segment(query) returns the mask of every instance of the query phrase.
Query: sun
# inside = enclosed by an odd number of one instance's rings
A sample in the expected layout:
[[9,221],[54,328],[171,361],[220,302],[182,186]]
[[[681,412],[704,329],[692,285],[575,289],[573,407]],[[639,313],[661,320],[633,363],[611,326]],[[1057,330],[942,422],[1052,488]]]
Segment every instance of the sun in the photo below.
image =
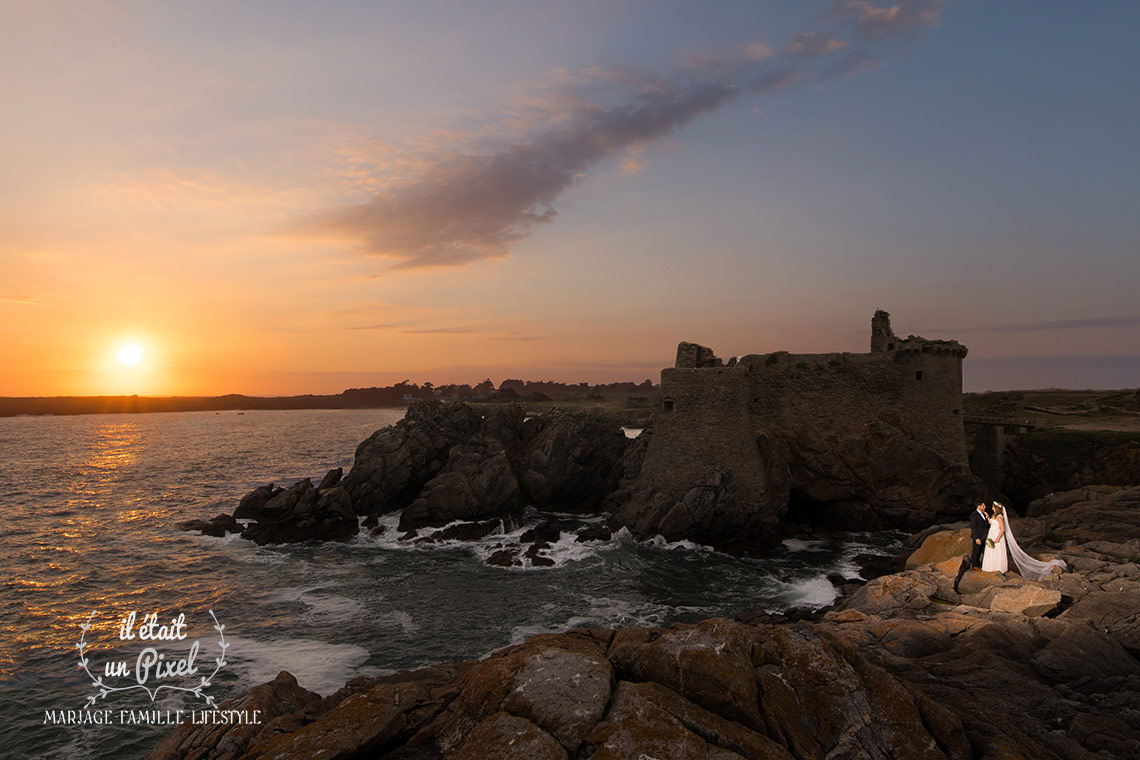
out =
[[143,348],[137,344],[133,343],[129,343],[120,347],[117,356],[119,363],[125,366],[135,366],[139,364],[143,356]]

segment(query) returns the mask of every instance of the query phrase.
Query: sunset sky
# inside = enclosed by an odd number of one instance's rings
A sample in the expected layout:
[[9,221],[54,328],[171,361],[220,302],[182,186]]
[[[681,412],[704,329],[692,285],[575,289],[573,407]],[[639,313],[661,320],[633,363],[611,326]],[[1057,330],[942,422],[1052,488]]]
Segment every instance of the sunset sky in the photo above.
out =
[[[578,1],[556,2],[5,2],[0,7],[0,395],[320,393],[400,381],[466,382],[513,377],[570,381],[656,380],[681,339],[708,344],[722,356],[769,352],[866,351],[873,310],[890,310],[897,333],[959,339],[971,349],[964,369],[967,390],[1057,386],[1110,388],[1140,385],[1140,4],[1132,0],[725,2]],[[118,359],[128,343],[143,351],[134,365]]]

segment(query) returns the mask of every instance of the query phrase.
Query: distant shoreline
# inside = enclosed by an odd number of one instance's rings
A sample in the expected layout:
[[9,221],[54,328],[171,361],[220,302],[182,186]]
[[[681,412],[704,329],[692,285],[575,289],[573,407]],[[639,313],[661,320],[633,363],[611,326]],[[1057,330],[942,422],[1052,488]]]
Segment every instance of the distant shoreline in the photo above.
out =
[[69,416],[89,414],[125,414],[177,412],[281,410],[329,410],[403,408],[417,400],[438,399],[445,401],[460,400],[475,404],[517,402],[540,408],[550,405],[566,405],[627,414],[633,410],[643,415],[656,404],[658,387],[647,380],[642,384],[623,382],[597,385],[505,380],[497,389],[489,380],[476,386],[464,385],[433,386],[402,383],[393,386],[349,389],[337,394],[308,394],[278,397],[231,394],[216,396],[92,396],[0,397],[0,418],[22,416]]
[[347,397],[343,394],[329,395],[310,395],[279,397],[261,397],[232,394],[218,397],[165,397],[109,396],[83,397],[76,396],[0,398],[0,417],[31,416],[69,416],[89,414],[116,414],[215,411],[291,410],[389,408],[406,406],[410,401],[379,399],[373,401]]

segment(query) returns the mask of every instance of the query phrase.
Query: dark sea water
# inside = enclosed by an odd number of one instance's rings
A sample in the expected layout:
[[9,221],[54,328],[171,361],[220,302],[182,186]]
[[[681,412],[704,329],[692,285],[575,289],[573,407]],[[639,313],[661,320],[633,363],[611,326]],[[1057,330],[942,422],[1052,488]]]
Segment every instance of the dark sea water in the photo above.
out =
[[[134,663],[148,642],[166,656],[183,658],[197,640],[199,675],[212,673],[224,637],[228,654],[203,694],[219,701],[288,669],[307,688],[328,695],[353,676],[382,674],[435,663],[478,657],[537,633],[582,626],[657,625],[735,614],[746,608],[828,604],[835,595],[827,573],[857,574],[851,559],[860,552],[894,549],[895,536],[858,536],[845,541],[788,541],[765,558],[738,559],[692,545],[634,541],[622,533],[606,543],[577,544],[569,532],[550,550],[555,567],[503,569],[482,564],[503,535],[473,543],[410,547],[393,539],[398,514],[385,518],[387,534],[336,544],[259,547],[240,539],[196,536],[176,529],[177,521],[231,512],[240,496],[259,484],[321,477],[329,468],[350,465],[356,445],[376,429],[398,421],[403,409],[30,417],[0,419],[0,708],[3,724],[0,757],[142,758],[170,728],[151,725],[44,726],[46,710],[81,710],[94,695],[96,710],[203,709],[204,698],[167,689],[152,699],[139,687],[99,697],[94,681],[109,660]],[[184,641],[119,641],[117,621],[133,611],[140,616],[157,611],[161,623],[185,615]],[[81,635],[91,675],[78,665]],[[120,688],[136,683],[133,677],[104,680]],[[169,685],[194,686],[196,682],[170,677]],[[224,630],[215,630],[211,610]]]

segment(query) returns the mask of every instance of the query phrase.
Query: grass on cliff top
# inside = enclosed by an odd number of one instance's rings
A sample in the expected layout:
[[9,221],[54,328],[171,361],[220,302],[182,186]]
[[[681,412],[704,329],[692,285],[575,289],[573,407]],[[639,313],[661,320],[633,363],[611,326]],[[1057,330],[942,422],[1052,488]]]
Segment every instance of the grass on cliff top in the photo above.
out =
[[[659,410],[659,401],[655,398],[647,402],[636,402],[614,399],[595,400],[589,399],[541,401],[518,401],[529,413],[542,414],[556,408],[588,412],[617,421],[624,426],[638,426]],[[502,406],[507,402],[495,401],[486,402],[468,402],[470,406],[482,414]]]
[[1043,429],[1018,436],[1018,448],[1031,451],[1047,458],[1068,459],[1092,456],[1099,450],[1106,447],[1132,442],[1140,444],[1140,431]]
[[977,393],[962,394],[964,414],[1029,419],[1039,426],[1047,428],[1068,428],[1092,431],[1140,431],[1140,390],[1133,389],[1105,391],[1088,390],[1044,389],[1036,390]]

